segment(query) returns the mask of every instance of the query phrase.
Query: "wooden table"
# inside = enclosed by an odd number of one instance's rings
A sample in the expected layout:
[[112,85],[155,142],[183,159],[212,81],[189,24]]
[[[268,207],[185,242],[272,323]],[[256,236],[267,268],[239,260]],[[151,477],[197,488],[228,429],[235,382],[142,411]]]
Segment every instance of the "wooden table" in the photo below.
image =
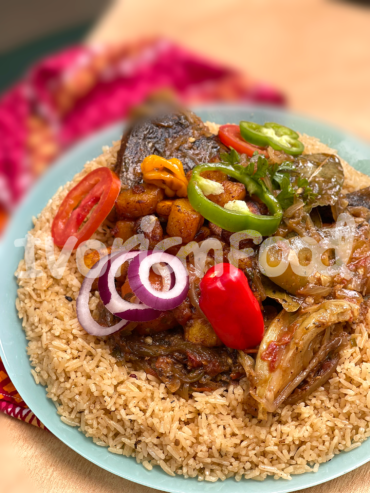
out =
[[251,77],[268,82],[278,87],[287,94],[290,108],[295,111],[327,121],[370,140],[370,9],[354,6],[348,2],[329,0],[188,0],[181,2],[166,0],[123,0],[117,2],[91,34],[88,41],[127,41],[143,36],[163,35],[197,52],[240,69]]
[[[0,491],[6,493],[155,493],[157,490],[142,486],[136,484],[118,477],[102,469],[83,458],[73,451],[52,434],[6,416],[0,413]],[[303,493],[368,493],[370,481],[370,463],[344,476],[319,486],[302,490]]]
[[[264,80],[282,89],[288,95],[290,109],[336,124],[351,132],[370,140],[370,11],[341,2],[316,0],[187,0],[181,3],[169,0],[123,0],[115,3],[88,38],[87,43],[99,41],[125,41],[158,34],[168,37],[195,51],[238,68],[257,80]],[[38,492],[57,493],[148,493],[154,491],[119,478],[99,468],[76,454],[51,434],[0,414],[0,490],[9,493]],[[364,493],[370,490],[370,464],[331,482],[303,491],[313,493]]]

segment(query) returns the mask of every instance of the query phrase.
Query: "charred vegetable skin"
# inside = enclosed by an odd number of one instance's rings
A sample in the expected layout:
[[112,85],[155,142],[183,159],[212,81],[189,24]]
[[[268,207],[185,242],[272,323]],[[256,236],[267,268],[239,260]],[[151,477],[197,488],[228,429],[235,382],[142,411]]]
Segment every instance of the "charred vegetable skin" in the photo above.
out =
[[263,125],[253,122],[242,121],[240,124],[240,133],[245,140],[257,146],[270,146],[274,149],[294,156],[302,154],[304,146],[299,140],[299,135],[294,131],[289,128],[273,122],[268,122]]
[[[205,164],[194,168],[192,174],[188,187],[188,198],[194,209],[204,216],[208,220],[224,229],[228,231],[235,232],[246,230],[252,230],[257,231],[264,236],[268,236],[275,233],[281,221],[283,213],[281,206],[272,193],[247,174],[247,169],[237,163],[233,165],[222,163],[216,164]],[[199,184],[201,174],[206,171],[221,171],[244,184],[249,194],[257,196],[268,208],[272,215],[258,215],[251,212],[243,212],[228,210],[210,201],[203,193]]]
[[139,184],[142,180],[141,164],[146,157],[154,154],[168,159],[175,158],[181,161],[185,173],[196,165],[205,162],[212,162],[217,160],[220,150],[224,149],[218,138],[211,134],[200,118],[190,111],[184,109],[172,103],[154,101],[139,109],[142,114],[130,124],[127,132],[123,135],[116,162],[115,171],[119,176],[123,185],[129,187]]

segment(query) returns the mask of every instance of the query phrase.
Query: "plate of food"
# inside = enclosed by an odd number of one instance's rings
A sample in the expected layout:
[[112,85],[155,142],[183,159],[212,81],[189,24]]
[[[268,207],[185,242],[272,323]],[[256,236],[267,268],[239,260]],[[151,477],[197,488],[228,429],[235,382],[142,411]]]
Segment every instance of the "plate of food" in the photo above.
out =
[[25,402],[50,431],[78,453],[108,471],[135,482],[169,492],[216,491],[287,492],[309,487],[346,473],[370,460],[369,330],[370,208],[370,146],[339,130],[280,110],[239,105],[203,107],[193,112],[168,101],[154,100],[136,110],[122,132],[122,123],[101,131],[68,152],[38,183],[16,212],[1,246],[1,305],[0,350],[9,375]]

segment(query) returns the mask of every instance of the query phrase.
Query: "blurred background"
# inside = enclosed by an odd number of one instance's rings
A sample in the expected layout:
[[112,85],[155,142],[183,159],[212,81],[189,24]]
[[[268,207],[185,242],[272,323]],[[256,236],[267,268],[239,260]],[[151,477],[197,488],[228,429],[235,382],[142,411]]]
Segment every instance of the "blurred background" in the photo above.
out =
[[171,0],[67,0],[58,3],[45,0],[18,0],[14,2],[1,0],[0,62],[0,232],[4,228],[12,212],[24,194],[61,153],[87,135],[126,116],[131,107],[139,103],[152,92],[168,86],[188,105],[218,101],[276,105],[329,123],[370,141],[370,10],[367,2],[324,0],[191,0],[182,3]]

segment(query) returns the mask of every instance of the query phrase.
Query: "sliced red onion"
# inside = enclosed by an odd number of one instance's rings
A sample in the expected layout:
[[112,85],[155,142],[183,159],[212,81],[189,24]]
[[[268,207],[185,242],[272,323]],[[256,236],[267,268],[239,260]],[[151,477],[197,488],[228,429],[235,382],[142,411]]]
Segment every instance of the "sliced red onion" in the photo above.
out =
[[123,320],[111,327],[104,327],[99,325],[92,317],[89,306],[89,298],[92,285],[95,279],[99,276],[106,264],[110,259],[111,255],[108,255],[95,264],[89,272],[89,276],[84,279],[77,299],[76,306],[77,316],[80,324],[84,329],[87,332],[92,335],[101,337],[110,335],[124,328],[129,322],[128,320]]
[[156,264],[154,269],[153,269],[156,274],[161,275],[162,279],[162,292],[166,292],[173,288],[175,284],[175,276],[171,268],[170,268],[166,265]]
[[[128,277],[131,288],[140,301],[158,310],[170,310],[180,305],[187,295],[189,287],[189,277],[186,269],[180,260],[176,257],[167,253],[159,251],[151,251],[147,252],[142,252],[133,259],[128,269]],[[174,285],[167,291],[158,291],[153,288],[149,280],[149,274],[150,270],[153,265],[163,263],[167,264],[172,271],[172,275],[175,279]]]
[[113,314],[126,320],[137,322],[146,322],[158,318],[161,312],[151,307],[141,303],[132,303],[125,300],[118,293],[115,286],[115,275],[119,267],[128,260],[134,258],[139,255],[140,252],[122,252],[114,255],[109,261],[107,268],[103,274],[99,278],[98,284],[100,296],[106,308]]

